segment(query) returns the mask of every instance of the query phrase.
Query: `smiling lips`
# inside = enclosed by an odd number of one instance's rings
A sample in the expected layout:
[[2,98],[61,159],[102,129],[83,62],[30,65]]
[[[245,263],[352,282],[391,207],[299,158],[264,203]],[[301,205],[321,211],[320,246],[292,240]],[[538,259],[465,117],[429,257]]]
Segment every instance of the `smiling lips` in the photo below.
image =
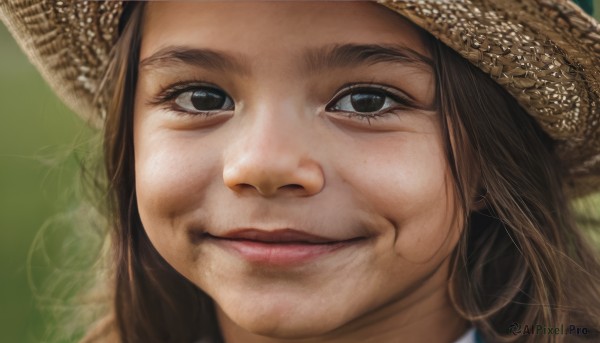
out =
[[353,246],[367,237],[357,237],[349,239],[337,240],[311,234],[291,229],[283,229],[271,231],[252,229],[242,229],[229,232],[221,236],[205,234],[211,241],[224,248],[239,255],[249,262],[278,266],[288,266],[302,264],[345,247]]

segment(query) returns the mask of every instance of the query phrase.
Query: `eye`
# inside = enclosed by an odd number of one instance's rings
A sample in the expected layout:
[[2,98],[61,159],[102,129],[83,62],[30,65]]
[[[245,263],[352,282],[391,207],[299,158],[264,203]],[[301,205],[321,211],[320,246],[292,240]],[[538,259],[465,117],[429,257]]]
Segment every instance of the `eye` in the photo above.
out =
[[328,111],[337,111],[351,113],[355,113],[360,116],[362,114],[374,117],[388,110],[400,108],[405,108],[411,105],[412,101],[406,96],[393,94],[389,91],[383,89],[371,87],[364,87],[356,88],[345,91],[340,95],[335,98],[333,105],[328,107]]
[[386,103],[386,96],[379,92],[375,92],[374,91],[367,93],[368,92],[360,93],[353,93],[345,96],[340,99],[337,103],[335,107],[336,109],[344,111],[367,112],[375,112],[379,111],[383,108]]
[[226,93],[219,89],[208,87],[197,87],[184,91],[177,95],[174,102],[185,111],[194,113],[195,112],[205,112],[227,110],[231,110],[234,108],[234,104],[231,98]]

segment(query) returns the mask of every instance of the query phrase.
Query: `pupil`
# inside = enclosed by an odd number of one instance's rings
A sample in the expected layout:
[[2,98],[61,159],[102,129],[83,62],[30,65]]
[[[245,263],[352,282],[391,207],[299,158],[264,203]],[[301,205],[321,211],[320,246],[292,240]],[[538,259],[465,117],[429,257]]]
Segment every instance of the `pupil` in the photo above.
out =
[[351,95],[351,103],[354,109],[359,112],[374,112],[380,110],[383,106],[385,102],[385,96],[381,94],[373,93],[357,93]]
[[191,102],[195,109],[205,111],[219,109],[222,107],[225,102],[226,98],[224,94],[217,90],[197,90],[192,93],[191,98]]

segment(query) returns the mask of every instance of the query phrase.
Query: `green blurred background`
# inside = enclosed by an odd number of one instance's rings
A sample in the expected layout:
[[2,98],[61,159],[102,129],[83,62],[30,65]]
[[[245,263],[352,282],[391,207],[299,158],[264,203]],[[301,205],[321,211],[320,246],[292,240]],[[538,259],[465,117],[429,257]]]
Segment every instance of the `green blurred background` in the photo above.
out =
[[[0,315],[0,343],[40,342],[44,336],[44,312],[46,321],[52,322],[48,310],[49,302],[35,289],[44,283],[36,280],[52,277],[53,261],[29,262],[33,276],[33,283],[28,281],[28,258],[34,239],[41,229],[51,218],[69,211],[76,205],[72,190],[77,182],[78,152],[84,151],[92,131],[58,100],[27,60],[5,28],[0,23],[0,108]],[[59,248],[63,244],[60,235],[52,234],[44,238],[44,245],[49,250]],[[600,12],[600,0],[594,0],[596,13]],[[35,249],[35,254],[44,254]]]
[[[54,95],[22,53],[4,26],[0,25],[0,221],[0,342],[40,342],[43,336],[42,316],[38,305],[44,302],[36,300],[34,288],[41,286],[28,283],[27,258],[35,236],[54,215],[63,213],[74,206],[73,185],[76,179],[77,161],[75,151],[85,143],[90,134],[84,123],[64,106]],[[46,277],[51,271],[46,263],[29,264],[36,277]],[[49,250],[60,247],[61,241],[54,236],[45,242]]]

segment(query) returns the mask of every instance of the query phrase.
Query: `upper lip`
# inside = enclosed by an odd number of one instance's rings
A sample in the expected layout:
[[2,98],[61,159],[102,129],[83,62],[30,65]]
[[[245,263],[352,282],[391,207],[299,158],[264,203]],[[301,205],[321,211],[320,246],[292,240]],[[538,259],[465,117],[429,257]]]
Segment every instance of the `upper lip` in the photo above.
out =
[[[231,231],[219,236],[214,236],[218,238],[237,239],[242,239],[269,242],[293,242],[316,243],[327,243],[343,241],[348,239],[334,239],[312,234],[305,232],[287,228],[285,229],[279,229],[267,231],[253,228],[248,228],[244,229],[239,229]],[[360,238],[364,238],[362,237],[356,237],[353,239]]]

